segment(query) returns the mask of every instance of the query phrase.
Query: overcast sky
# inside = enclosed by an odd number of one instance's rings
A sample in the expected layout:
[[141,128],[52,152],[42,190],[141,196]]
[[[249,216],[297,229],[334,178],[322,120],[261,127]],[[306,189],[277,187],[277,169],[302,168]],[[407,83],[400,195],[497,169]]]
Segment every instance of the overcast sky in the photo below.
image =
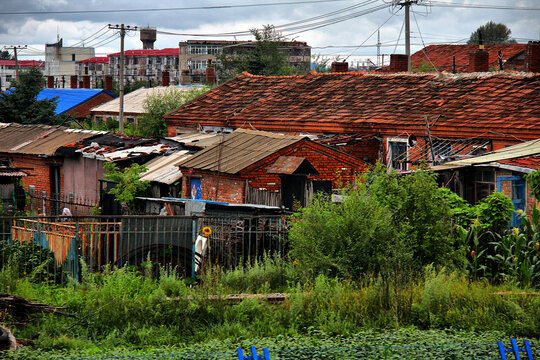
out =
[[[153,1],[133,0],[92,0],[84,1],[62,0],[0,0],[0,46],[29,45],[29,49],[18,52],[28,59],[44,59],[44,43],[54,43],[58,37],[63,38],[64,46],[80,45],[83,39],[86,46],[96,46],[96,56],[119,51],[120,43],[115,31],[107,29],[107,24],[123,24],[141,27],[155,27],[160,32],[176,33],[172,35],[158,33],[155,48],[178,47],[178,42],[190,39],[202,39],[194,35],[245,32],[269,23],[277,27],[287,25],[282,33],[289,38],[307,42],[312,48],[312,54],[319,54],[333,59],[349,57],[353,61],[368,57],[376,61],[377,29],[380,28],[381,54],[404,53],[404,33],[395,49],[404,20],[404,10],[397,6],[391,6],[391,0],[202,0],[157,0]],[[504,23],[512,30],[512,36],[520,42],[540,39],[540,0],[433,0],[420,2],[432,6],[413,5],[411,16],[411,40],[413,52],[422,48],[422,39],[425,44],[442,43],[464,43],[475,29],[489,21]],[[142,49],[138,32],[128,32],[125,49]],[[230,37],[214,35],[209,39],[235,39]],[[252,40],[253,36],[237,36],[238,40]],[[504,7],[523,8],[528,10],[503,9]]]

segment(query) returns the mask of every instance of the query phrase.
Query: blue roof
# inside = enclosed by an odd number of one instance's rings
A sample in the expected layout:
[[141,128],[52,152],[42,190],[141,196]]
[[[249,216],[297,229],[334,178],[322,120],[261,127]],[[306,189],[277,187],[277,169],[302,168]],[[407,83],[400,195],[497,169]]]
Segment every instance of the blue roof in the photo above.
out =
[[102,93],[106,93],[115,98],[116,96],[107,90],[101,89],[70,89],[48,88],[44,88],[37,96],[37,100],[50,99],[58,97],[57,107],[55,113],[56,115],[61,114],[89,100]]

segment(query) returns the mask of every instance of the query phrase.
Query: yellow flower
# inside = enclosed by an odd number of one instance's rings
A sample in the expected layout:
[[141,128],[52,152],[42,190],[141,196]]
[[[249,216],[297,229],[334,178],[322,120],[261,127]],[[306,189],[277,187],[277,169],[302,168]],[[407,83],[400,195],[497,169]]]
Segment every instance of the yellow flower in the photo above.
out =
[[519,235],[519,229],[515,227],[511,229],[513,230],[512,231],[516,236]]
[[203,227],[202,231],[204,235],[208,236],[212,234],[212,229],[209,227]]

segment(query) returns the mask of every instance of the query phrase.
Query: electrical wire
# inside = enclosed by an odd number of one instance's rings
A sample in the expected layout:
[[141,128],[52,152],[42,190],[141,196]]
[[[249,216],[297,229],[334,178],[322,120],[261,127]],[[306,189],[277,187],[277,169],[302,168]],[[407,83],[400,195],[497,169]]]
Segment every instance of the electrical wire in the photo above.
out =
[[403,21],[397,41],[395,45],[393,53],[396,53],[397,48],[399,43],[405,23],[405,21]]
[[250,4],[228,5],[203,6],[191,7],[156,8],[138,9],[119,9],[97,10],[75,10],[53,11],[32,11],[10,12],[3,12],[2,15],[30,15],[53,14],[75,14],[98,13],[112,13],[145,12],[172,11],[201,10],[207,10],[224,9],[241,8],[288,5],[311,4],[315,3],[334,2],[349,1],[347,0],[308,0],[306,1],[292,1],[288,2],[266,3]]
[[430,63],[434,69],[438,69],[437,68],[432,61],[429,56],[426,50],[426,46],[423,39],[419,25],[417,21],[416,16],[413,11],[413,17],[415,21],[423,46],[422,52],[423,52]]
[[480,4],[474,4],[454,3],[432,0],[429,5],[419,4],[417,5],[424,6],[449,7],[456,8],[474,8],[485,9],[506,10],[517,10],[536,11],[540,10],[540,7],[523,7],[513,6]]
[[391,16],[383,23],[373,32],[360,44],[360,46],[353,50],[350,55],[345,58],[345,62],[350,56],[352,56],[357,49],[363,45],[378,31],[392,18],[399,12],[399,10],[395,12],[392,12]]
[[90,42],[96,39],[88,40],[89,39],[93,37],[96,36],[96,38],[98,38],[104,35],[95,36],[103,30],[108,28],[108,26],[106,25],[102,27],[102,28],[95,32],[91,35],[84,39],[74,44],[70,45],[71,47],[75,47],[87,41]]

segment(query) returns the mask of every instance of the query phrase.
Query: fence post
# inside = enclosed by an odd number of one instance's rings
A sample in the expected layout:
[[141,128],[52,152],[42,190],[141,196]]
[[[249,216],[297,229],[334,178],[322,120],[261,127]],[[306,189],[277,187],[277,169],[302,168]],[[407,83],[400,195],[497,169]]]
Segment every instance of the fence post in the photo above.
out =
[[46,214],[46,191],[42,191],[42,214]]
[[498,341],[497,343],[502,360],[507,360],[506,352],[512,352],[517,360],[521,360],[519,353],[522,352],[526,352],[528,360],[533,360],[532,349],[531,351],[530,342],[526,340],[524,342],[524,348],[519,348],[515,339],[516,338],[511,338],[511,348],[505,348],[502,341]]
[[195,263],[196,249],[197,229],[198,231],[197,224],[197,218],[193,216],[192,221],[192,259],[191,263],[192,269],[192,278],[195,279]]

